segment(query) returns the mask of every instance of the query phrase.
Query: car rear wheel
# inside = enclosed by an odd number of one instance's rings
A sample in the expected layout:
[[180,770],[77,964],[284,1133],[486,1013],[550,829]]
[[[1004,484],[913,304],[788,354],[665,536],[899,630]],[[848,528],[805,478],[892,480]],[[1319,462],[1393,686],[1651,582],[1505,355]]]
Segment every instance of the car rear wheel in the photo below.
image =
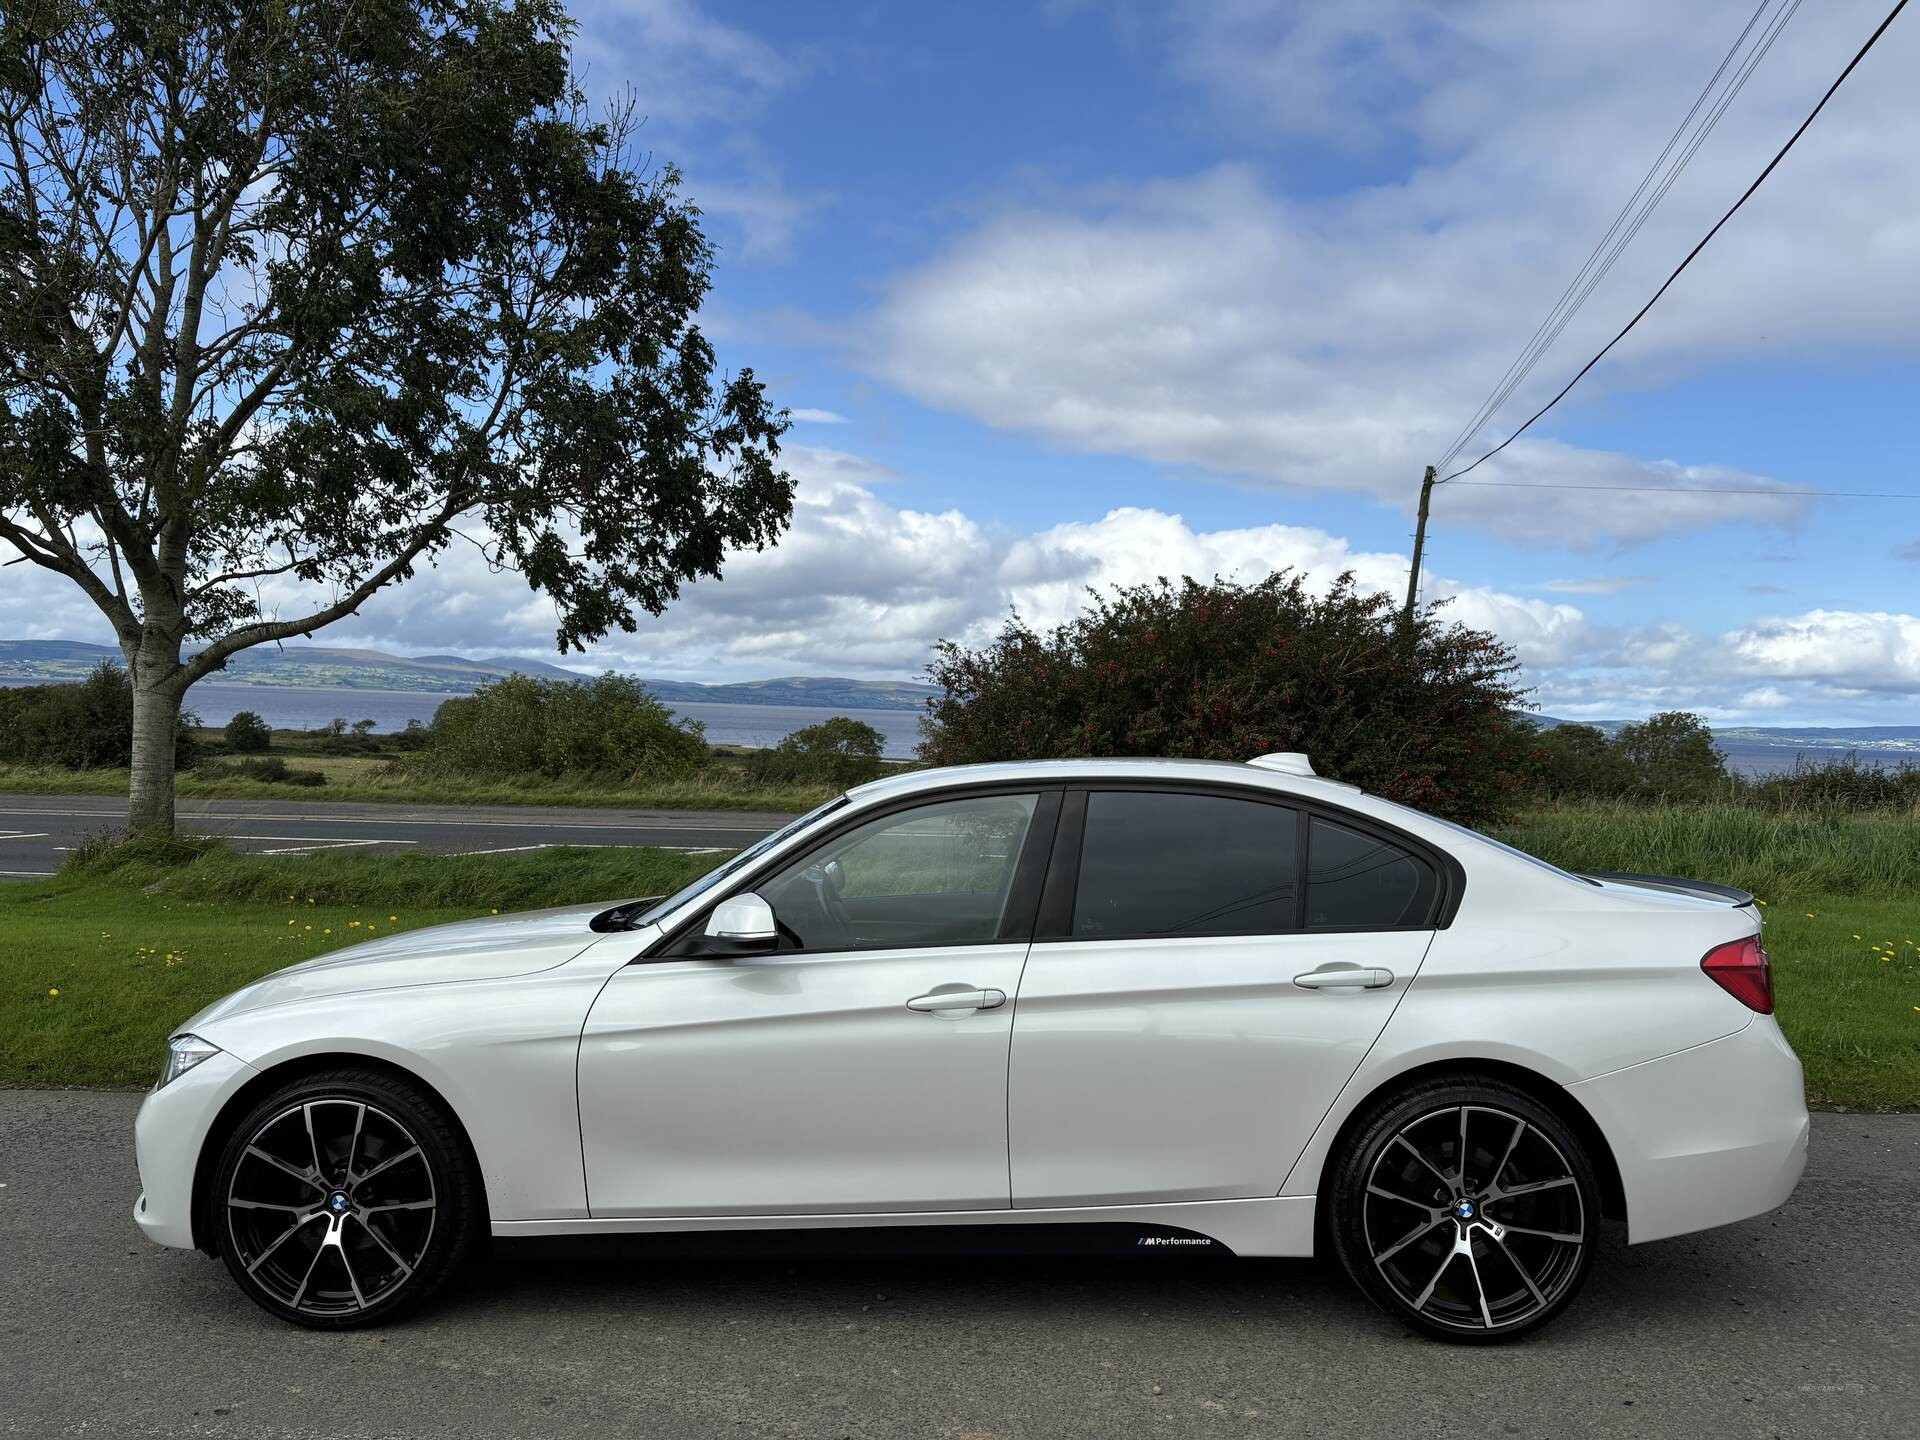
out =
[[379,1323],[424,1300],[447,1280],[468,1253],[482,1220],[479,1188],[467,1149],[441,1105],[397,1076],[358,1070],[307,1075],[266,1097],[236,1126],[225,1147],[206,1212],[215,1221],[219,1251],[241,1289],[270,1313],[310,1328],[342,1329]]
[[1592,1166],[1579,1140],[1553,1112],[1524,1092],[1497,1080],[1464,1078],[1424,1082],[1381,1102],[1358,1127],[1335,1165],[1329,1220],[1334,1247],[1350,1276],[1375,1303],[1424,1334],[1454,1342],[1483,1343],[1514,1339],[1547,1323],[1574,1298],[1590,1267],[1600,1215],[1599,1191]]

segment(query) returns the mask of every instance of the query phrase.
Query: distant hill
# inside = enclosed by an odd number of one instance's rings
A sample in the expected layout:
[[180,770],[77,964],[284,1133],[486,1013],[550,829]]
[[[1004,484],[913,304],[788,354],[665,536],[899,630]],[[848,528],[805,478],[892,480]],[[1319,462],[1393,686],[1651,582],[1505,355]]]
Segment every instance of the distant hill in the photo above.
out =
[[[1824,727],[1779,727],[1727,726],[1713,728],[1714,739],[1721,747],[1807,749],[1920,752],[1920,726]],[[1571,723],[1590,725],[1611,736],[1631,722],[1618,720],[1593,720],[1569,721],[1536,713],[1523,716],[1543,730]]]
[[[570,670],[541,660],[507,657],[473,659],[445,654],[403,657],[372,650],[292,644],[282,648],[260,647],[239,653],[207,683],[349,690],[376,690],[459,695],[512,673],[575,680],[591,672]],[[718,703],[816,708],[917,710],[936,689],[917,683],[802,676],[714,685],[668,680],[645,680],[648,687],[669,704]],[[117,648],[76,641],[0,641],[0,683],[74,681],[103,661],[121,661]]]

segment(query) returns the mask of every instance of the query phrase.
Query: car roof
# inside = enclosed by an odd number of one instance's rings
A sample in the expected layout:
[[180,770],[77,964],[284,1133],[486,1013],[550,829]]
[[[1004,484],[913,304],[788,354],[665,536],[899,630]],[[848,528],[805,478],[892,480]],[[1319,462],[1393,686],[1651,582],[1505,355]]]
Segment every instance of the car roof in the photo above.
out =
[[849,798],[859,803],[962,785],[1102,779],[1127,779],[1209,781],[1312,797],[1348,800],[1361,794],[1357,786],[1250,763],[1211,760],[1113,757],[987,763],[916,770],[876,780],[849,790]]

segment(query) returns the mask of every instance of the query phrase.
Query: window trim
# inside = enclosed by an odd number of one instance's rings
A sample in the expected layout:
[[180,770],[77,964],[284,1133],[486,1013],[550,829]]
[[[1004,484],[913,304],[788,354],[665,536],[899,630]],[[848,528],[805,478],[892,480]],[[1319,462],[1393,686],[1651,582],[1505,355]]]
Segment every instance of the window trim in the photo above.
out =
[[658,939],[629,964],[721,960],[729,957],[681,952],[682,942],[699,937],[711,912],[728,898],[753,891],[774,871],[799,862],[867,824],[897,814],[954,801],[1031,794],[1037,798],[1009,889],[999,934],[991,938],[866,947],[777,950],[755,958],[784,960],[826,955],[854,956],[885,951],[948,949],[1027,943],[1032,939],[1040,894],[1052,856],[1063,787],[1062,782],[1023,783],[1003,780],[913,793],[837,816],[808,846],[785,851],[748,870],[717,894],[706,898],[686,920]]
[[[1148,940],[1171,942],[1246,938],[1242,935],[1171,934],[1164,932],[1080,936],[1073,933],[1072,922],[1086,823],[1086,797],[1093,792],[1144,791],[1248,800],[1295,811],[1298,830],[1295,860],[1295,923],[1291,930],[1270,933],[1280,936],[1418,932],[1450,928],[1465,889],[1465,870],[1451,854],[1390,824],[1319,799],[1269,788],[1218,781],[1185,781],[1115,778],[1071,782],[1062,803],[1058,831],[1032,938],[1035,944],[1098,944]],[[1431,915],[1427,923],[1392,926],[1308,927],[1305,923],[1310,821],[1316,816],[1400,847],[1433,866],[1438,880]]]

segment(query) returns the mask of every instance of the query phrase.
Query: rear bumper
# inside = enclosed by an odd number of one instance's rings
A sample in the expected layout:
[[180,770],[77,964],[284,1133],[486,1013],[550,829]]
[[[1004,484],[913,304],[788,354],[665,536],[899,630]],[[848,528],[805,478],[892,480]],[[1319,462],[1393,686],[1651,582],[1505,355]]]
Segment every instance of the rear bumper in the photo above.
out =
[[1570,1086],[1608,1139],[1621,1175],[1627,1206],[1629,1243],[1636,1244],[1728,1224],[1770,1211],[1787,1201],[1805,1168],[1809,1128],[1801,1065],[1771,1016],[1761,1016],[1738,1032],[1715,1041]]
[[142,1190],[134,1206],[134,1219],[148,1240],[164,1246],[194,1249],[192,1204],[195,1173],[208,1131],[228,1099],[259,1072],[225,1051],[213,1055],[160,1090],[149,1092],[135,1118],[135,1149]]

